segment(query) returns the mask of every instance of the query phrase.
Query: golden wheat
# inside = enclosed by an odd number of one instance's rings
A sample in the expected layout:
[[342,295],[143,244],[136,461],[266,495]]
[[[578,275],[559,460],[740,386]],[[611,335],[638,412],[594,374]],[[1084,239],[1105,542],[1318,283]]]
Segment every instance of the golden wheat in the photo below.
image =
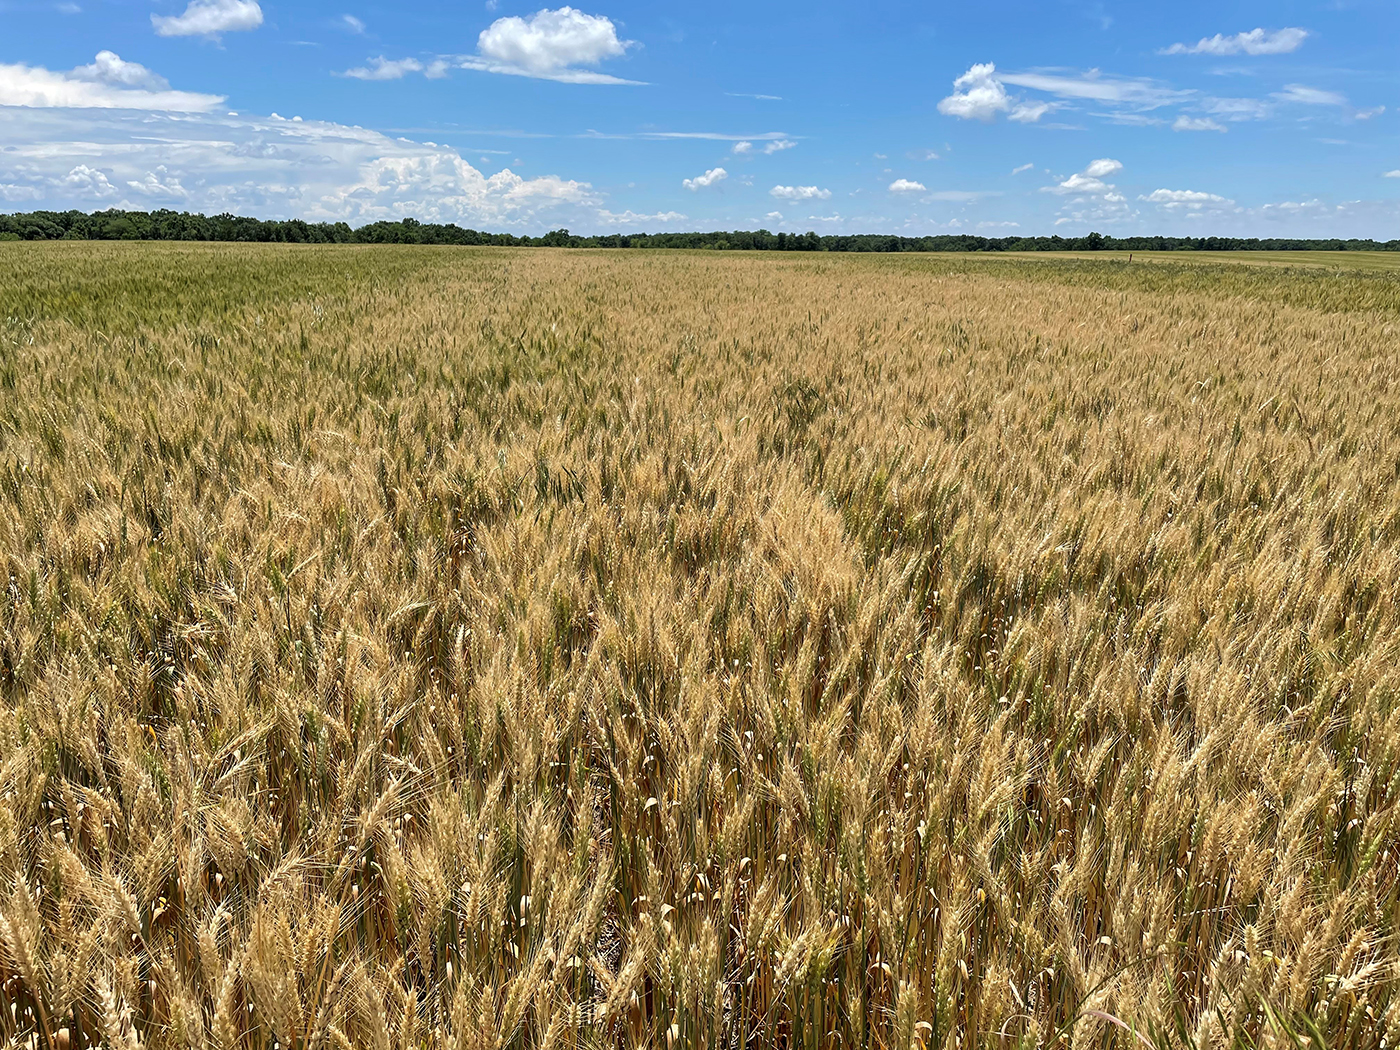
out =
[[1395,366],[1400,286],[1390,275],[1061,261],[584,252],[55,244],[0,246],[0,1036],[13,1045],[238,1048],[1293,1046],[1392,1047],[1400,1035],[1397,869],[1400,855],[1400,387]]

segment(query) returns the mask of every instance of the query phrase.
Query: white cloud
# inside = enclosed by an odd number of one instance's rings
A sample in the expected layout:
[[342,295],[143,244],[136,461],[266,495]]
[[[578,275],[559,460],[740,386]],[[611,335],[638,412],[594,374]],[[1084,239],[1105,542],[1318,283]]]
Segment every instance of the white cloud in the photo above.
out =
[[1284,102],[1308,105],[1329,106],[1344,106],[1348,103],[1345,95],[1299,84],[1289,84],[1280,92],[1274,93],[1273,97]]
[[1192,117],[1185,115],[1180,115],[1172,126],[1174,131],[1181,132],[1227,132],[1226,126],[1208,117]]
[[93,63],[75,68],[69,75],[75,79],[117,87],[141,89],[153,91],[166,91],[169,87],[169,82],[138,63],[124,61],[111,50],[103,50],[96,55]]
[[889,187],[889,191],[893,193],[897,193],[926,192],[926,186],[919,182],[910,180],[903,178],[899,178],[892,182]]
[[1102,180],[1077,173],[1053,187],[1045,187],[1044,191],[1064,195],[1079,193],[1085,193],[1092,194],[1105,192],[1111,189],[1111,184],[1104,183]]
[[1387,106],[1382,105],[1368,109],[1357,111],[1354,115],[1354,119],[1365,121],[1384,114],[1387,110]]
[[1111,195],[1114,185],[1102,180],[1123,170],[1122,162],[1109,158],[1093,160],[1082,172],[1073,175],[1054,186],[1043,187],[1043,191],[1061,195]]
[[684,179],[682,185],[688,190],[695,192],[700,189],[712,186],[728,178],[728,172],[720,166],[706,171],[703,175],[692,178]]
[[79,164],[69,171],[66,176],[47,180],[56,189],[80,199],[99,201],[111,200],[119,192],[103,171],[91,168],[84,164]]
[[788,186],[776,185],[770,191],[770,195],[777,199],[794,200],[829,199],[832,195],[830,189],[824,189],[813,186]]
[[1219,195],[1197,191],[1159,189],[1150,194],[1138,198],[1142,201],[1170,205],[1234,204],[1234,202]]
[[[779,135],[772,135],[764,146],[762,151],[765,155],[770,155],[797,147],[797,142]],[[732,153],[736,155],[751,155],[755,147],[752,141],[745,139],[733,145]],[[694,137],[721,137],[719,136],[702,136],[698,135]]]
[[109,50],[97,54],[94,63],[66,72],[54,72],[40,67],[0,64],[0,107],[123,109],[195,113],[208,111],[225,101],[225,97],[170,90],[165,80],[139,64],[126,62]]
[[978,223],[978,229],[1011,229],[1020,227],[1019,223],[1012,221],[986,221]]
[[350,32],[359,35],[364,35],[367,29],[366,24],[359,18],[350,14],[342,14],[340,21],[341,26]]
[[1004,74],[1000,79],[1005,83],[1050,94],[1064,99],[1122,105],[1141,110],[1150,110],[1191,98],[1192,92],[1172,89],[1145,78],[1127,78],[1102,75],[1098,70],[1091,70],[1076,77],[1038,73]]
[[425,68],[421,62],[415,59],[386,60],[383,56],[371,59],[367,66],[348,69],[339,75],[346,77],[370,81],[383,81],[400,79],[409,73],[423,72]]
[[[788,139],[788,135],[781,132],[772,132],[760,134],[732,134],[708,132],[661,132],[652,131],[639,133],[636,137],[645,139],[666,140],[690,140],[739,142],[744,140],[765,141]],[[610,136],[608,137],[626,138],[635,137],[627,135]]]
[[1385,173],[1383,177],[1388,178],[1393,178],[1400,179],[1400,169],[1399,169]]
[[963,119],[973,119],[987,122],[993,120],[998,113],[1012,109],[1012,101],[1001,80],[996,77],[996,68],[994,63],[974,64],[965,74],[954,80],[954,93],[939,102],[938,109],[943,114]]
[[478,36],[478,55],[459,59],[462,68],[572,83],[605,84],[631,84],[635,82],[577,67],[596,66],[605,59],[623,56],[634,42],[619,40],[614,22],[606,17],[586,14],[567,5],[556,10],[544,9],[526,18],[511,16],[498,19]]
[[966,203],[976,201],[991,196],[1000,196],[1000,192],[980,191],[943,190],[933,192],[927,196],[926,200],[947,202]]
[[128,188],[147,197],[178,201],[183,201],[189,197],[189,193],[181,183],[180,179],[170,173],[165,165],[158,165],[153,171],[149,171],[144,178],[137,180],[128,180],[126,184]]
[[[1003,112],[1015,123],[1036,123],[1048,114],[1074,102],[1093,102],[1135,111],[1150,110],[1192,98],[1193,92],[1173,90],[1149,79],[1106,76],[1095,69],[1074,77],[1047,73],[999,73],[993,63],[976,64],[954,82],[955,92],[938,103],[939,111],[948,116],[990,122]],[[1007,84],[1046,94],[1066,101],[1056,102],[1014,96],[1007,91]]]
[[216,37],[222,33],[254,30],[263,24],[263,14],[257,0],[190,0],[185,12],[177,16],[150,16],[157,35],[168,37],[177,36],[203,36]]
[[1052,112],[1057,107],[1053,104],[1039,101],[1017,103],[1008,114],[1008,120],[1019,123],[1035,123],[1048,113]]
[[430,222],[452,222],[490,229],[535,229],[562,224],[578,229],[613,226],[600,216],[603,200],[588,183],[552,175],[527,179],[508,169],[486,176],[451,148],[392,138],[374,131],[321,121],[126,110],[0,107],[1,180],[6,198],[32,200],[46,208],[147,207],[160,200],[196,211],[358,223],[411,216]]
[[1026,163],[1028,164],[1021,165],[1013,169],[1011,173],[1014,176],[1034,169],[1034,163]]
[[774,211],[766,214],[765,219],[782,221],[784,217],[782,212]]
[[1175,44],[1161,52],[1168,55],[1185,54],[1204,54],[1218,56],[1236,55],[1241,53],[1255,56],[1285,54],[1298,50],[1310,35],[1308,31],[1300,28],[1290,27],[1271,32],[1260,28],[1228,36],[1218,34],[1212,37],[1201,39],[1196,45]]
[[1200,108],[1206,112],[1227,121],[1236,122],[1267,119],[1273,112],[1273,106],[1264,100],[1245,98],[1207,98],[1200,104]]
[[598,218],[602,223],[620,227],[635,226],[641,223],[668,223],[681,222],[687,220],[687,216],[682,213],[670,211],[648,214],[638,213],[628,210],[621,213],[616,213],[601,208],[598,212]]

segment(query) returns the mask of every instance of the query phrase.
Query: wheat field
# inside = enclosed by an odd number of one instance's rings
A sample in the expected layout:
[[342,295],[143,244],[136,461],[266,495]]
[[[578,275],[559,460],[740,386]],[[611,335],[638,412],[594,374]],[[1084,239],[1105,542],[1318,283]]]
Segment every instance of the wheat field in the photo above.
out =
[[1392,1047],[1400,1037],[1400,662],[1400,279],[1395,274],[1101,261],[486,249],[254,247],[0,244],[0,1039],[11,1048],[669,1048]]

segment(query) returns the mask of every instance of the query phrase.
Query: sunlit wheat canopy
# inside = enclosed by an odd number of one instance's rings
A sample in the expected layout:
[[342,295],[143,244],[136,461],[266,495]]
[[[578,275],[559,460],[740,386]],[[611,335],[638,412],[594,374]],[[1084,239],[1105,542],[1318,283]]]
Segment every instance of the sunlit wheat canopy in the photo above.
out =
[[0,822],[0,1032],[11,1046],[286,1047],[1068,1047],[1381,1046],[1397,1029],[1397,588],[1400,287],[1393,271],[1161,261],[338,247],[0,244]]

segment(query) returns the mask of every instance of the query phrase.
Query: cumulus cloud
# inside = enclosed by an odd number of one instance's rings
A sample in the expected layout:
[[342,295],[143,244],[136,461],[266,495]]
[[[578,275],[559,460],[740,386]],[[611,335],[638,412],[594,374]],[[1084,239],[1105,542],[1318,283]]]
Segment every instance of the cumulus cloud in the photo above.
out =
[[225,97],[172,90],[164,79],[137,63],[127,62],[111,51],[101,51],[92,63],[67,72],[57,72],[21,64],[0,64],[0,107],[122,109],[195,113],[209,111],[223,102]]
[[1012,101],[1001,80],[996,77],[996,68],[994,63],[973,64],[969,70],[954,81],[954,93],[939,102],[938,110],[947,116],[989,122],[998,114],[1012,109]]
[[1220,34],[1200,40],[1197,44],[1189,45],[1178,43],[1160,52],[1167,55],[1190,54],[1201,54],[1217,56],[1244,54],[1255,56],[1285,54],[1291,53],[1299,49],[1310,35],[1308,31],[1300,28],[1290,27],[1271,32],[1261,28],[1228,36]]
[[1083,171],[1072,175],[1053,186],[1043,187],[1043,191],[1060,195],[1110,195],[1114,188],[1113,184],[1102,181],[1107,177],[1121,171],[1123,167],[1122,162],[1109,158],[1093,160]]
[[764,148],[763,153],[770,155],[793,148],[797,146],[797,142],[787,139],[778,139],[769,142]]
[[770,195],[777,199],[798,201],[799,200],[828,200],[832,195],[830,190],[812,186],[788,186],[776,185],[770,191]]
[[910,180],[903,178],[899,178],[892,182],[889,187],[889,191],[893,193],[901,193],[926,192],[926,186],[919,182]]
[[1383,177],[1387,178],[1391,178],[1400,179],[1400,169],[1398,169],[1385,173]]
[[735,144],[732,149],[733,154],[738,155],[747,155],[752,153],[754,147],[752,142],[745,140]]
[[51,177],[48,181],[50,185],[62,192],[83,199],[102,202],[117,196],[119,192],[104,172],[90,167],[84,164],[78,164],[65,175],[57,177]]
[[1042,192],[1070,198],[1060,210],[1056,225],[1094,223],[1121,223],[1135,218],[1138,214],[1113,184],[1104,180],[1124,170],[1123,163],[1113,158],[1101,158],[1090,162],[1083,170],[1051,186],[1042,187]]
[[568,6],[556,10],[544,9],[526,18],[511,16],[498,19],[478,36],[478,55],[459,59],[462,68],[572,83],[601,84],[633,84],[637,83],[582,67],[596,66],[604,60],[623,56],[635,42],[620,40],[614,23],[607,17],[587,14]]
[[1172,125],[1174,131],[1181,132],[1227,132],[1226,126],[1208,117],[1193,117],[1181,114]]
[[1092,161],[1086,168],[1084,174],[1094,178],[1100,178],[1115,174],[1123,170],[1123,165],[1119,160],[1105,158]]
[[263,24],[263,13],[257,0],[190,0],[186,10],[178,16],[150,16],[157,35],[168,37],[183,36],[199,36],[216,37],[225,32],[252,31]]
[[682,183],[685,189],[695,192],[703,188],[711,187],[728,178],[728,172],[722,167],[718,167],[706,171],[703,175],[692,178],[684,179]]
[[1283,91],[1274,93],[1273,97],[1281,102],[1320,106],[1344,106],[1348,103],[1345,95],[1299,84],[1288,84]]
[[1079,193],[1098,193],[1107,191],[1112,187],[1099,179],[1094,178],[1081,173],[1076,173],[1057,185],[1043,188],[1045,191],[1063,195]]
[[69,75],[75,79],[122,88],[131,88],[165,92],[170,86],[167,80],[138,63],[125,61],[110,50],[103,50],[96,55],[93,63],[75,68]]
[[602,213],[603,199],[587,182],[551,175],[528,179],[508,169],[486,176],[451,148],[389,137],[377,132],[321,121],[123,109],[106,110],[0,106],[0,187],[0,195],[52,208],[148,207],[160,202],[211,214],[225,211],[269,217],[358,223],[406,216],[492,228],[538,229],[562,223],[581,229],[614,226]]
[[171,173],[165,165],[159,165],[152,171],[148,171],[142,179],[127,180],[126,184],[129,189],[145,197],[167,201],[183,201],[189,198],[189,192],[182,184],[179,177]]

